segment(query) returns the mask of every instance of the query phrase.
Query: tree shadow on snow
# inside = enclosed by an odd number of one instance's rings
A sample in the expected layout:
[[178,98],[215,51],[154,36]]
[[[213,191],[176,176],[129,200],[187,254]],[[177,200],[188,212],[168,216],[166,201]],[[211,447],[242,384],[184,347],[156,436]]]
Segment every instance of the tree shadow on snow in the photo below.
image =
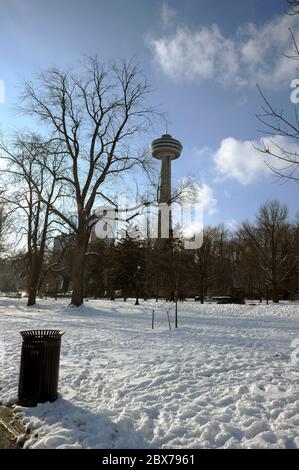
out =
[[38,418],[35,434],[27,443],[26,447],[37,448],[99,448],[110,449],[117,448],[121,449],[132,448],[145,448],[149,447],[149,443],[145,441],[143,434],[135,430],[133,425],[133,421],[126,417],[120,419],[117,423],[111,420],[108,410],[99,410],[95,412],[77,405],[67,400],[61,398],[52,403],[41,404],[34,408],[26,408],[26,416]]

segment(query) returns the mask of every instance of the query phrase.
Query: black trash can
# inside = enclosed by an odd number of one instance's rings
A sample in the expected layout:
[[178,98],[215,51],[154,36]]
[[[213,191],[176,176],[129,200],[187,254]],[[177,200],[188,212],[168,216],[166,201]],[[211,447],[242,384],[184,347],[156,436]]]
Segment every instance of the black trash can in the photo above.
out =
[[23,339],[22,345],[18,397],[18,404],[22,406],[35,406],[39,403],[49,402],[55,401],[58,397],[58,385],[59,365],[61,341],[62,332],[58,330],[30,330],[20,332]]

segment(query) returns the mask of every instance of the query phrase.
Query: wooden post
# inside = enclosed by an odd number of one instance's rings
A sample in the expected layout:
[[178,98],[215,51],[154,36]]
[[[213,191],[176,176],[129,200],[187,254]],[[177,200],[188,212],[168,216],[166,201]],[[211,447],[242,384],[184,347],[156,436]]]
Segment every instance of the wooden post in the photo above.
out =
[[169,329],[171,330],[171,326],[169,314],[169,310],[167,310],[168,321],[169,325]]
[[154,329],[154,315],[155,311],[153,309],[152,314],[152,329]]

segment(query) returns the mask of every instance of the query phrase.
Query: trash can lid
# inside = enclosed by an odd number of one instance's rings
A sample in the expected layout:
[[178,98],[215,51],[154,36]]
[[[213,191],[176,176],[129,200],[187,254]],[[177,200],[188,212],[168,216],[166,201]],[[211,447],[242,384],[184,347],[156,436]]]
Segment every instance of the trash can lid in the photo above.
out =
[[24,338],[30,338],[34,337],[41,338],[53,338],[53,339],[61,337],[64,333],[63,331],[57,330],[44,329],[42,330],[32,330],[20,331],[20,335]]

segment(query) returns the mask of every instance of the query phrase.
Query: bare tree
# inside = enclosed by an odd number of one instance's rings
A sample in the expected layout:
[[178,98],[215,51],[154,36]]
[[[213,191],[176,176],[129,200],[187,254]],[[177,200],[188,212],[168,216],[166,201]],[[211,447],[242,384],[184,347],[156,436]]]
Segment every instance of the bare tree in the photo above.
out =
[[6,203],[3,190],[1,190],[0,193],[0,253],[4,252],[7,248],[8,243],[7,239],[9,231],[11,224],[11,218],[9,210]]
[[14,216],[14,229],[21,244],[26,240],[25,259],[27,272],[28,306],[36,304],[36,295],[44,276],[43,273],[44,257],[51,239],[59,230],[60,223],[53,216],[52,208],[61,197],[65,195],[60,180],[64,170],[63,162],[64,154],[60,152],[56,142],[43,142],[39,136],[32,134],[20,134],[14,140],[13,144],[8,145],[1,141],[0,146],[1,157],[7,164],[5,169],[1,171],[2,181],[7,181],[6,191],[3,197]]
[[[282,109],[279,109],[272,105],[269,100],[258,86],[259,91],[263,100],[262,113],[257,115],[258,120],[263,124],[264,128],[263,132],[267,134],[268,138],[264,140],[262,146],[257,149],[267,156],[265,162],[270,169],[280,178],[291,180],[297,183],[299,182],[299,152],[296,147],[299,140],[299,123],[297,107],[295,104],[293,116]],[[291,55],[284,54],[287,59],[299,61],[299,47],[294,32],[290,29],[290,41],[292,42],[294,51]],[[299,14],[299,0],[287,0],[290,9],[287,13],[292,16]],[[272,137],[279,136],[286,138],[289,143],[289,145],[279,143]]]
[[81,78],[70,72],[61,71],[57,68],[52,68],[39,75],[36,84],[27,83],[24,92],[22,110],[26,113],[37,117],[44,123],[48,125],[51,132],[51,138],[56,139],[66,152],[68,159],[68,170],[61,178],[61,182],[72,190],[75,217],[64,213],[52,202],[46,200],[37,187],[36,189],[42,202],[49,204],[51,211],[60,217],[75,234],[72,268],[72,305],[79,306],[83,301],[83,285],[86,251],[94,218],[92,210],[98,197],[105,197],[104,183],[138,166],[145,168],[147,163],[147,152],[140,150],[132,142],[132,138],[139,135],[146,130],[154,115],[154,110],[145,102],[150,90],[146,82],[141,76],[136,66],[132,62],[102,66],[97,59],[89,59]]
[[273,302],[279,302],[279,294],[282,283],[294,267],[298,261],[295,255],[298,244],[299,229],[297,225],[294,229],[287,223],[288,212],[287,207],[275,200],[266,203],[262,205],[256,218],[256,225],[245,222],[242,227],[240,233],[244,241],[251,250],[264,282],[272,291]]
[[[267,128],[263,132],[267,134],[267,138],[263,139],[262,146],[256,148],[266,156],[265,163],[279,178],[287,179],[299,183],[299,150],[295,149],[299,141],[299,124],[296,107],[295,110],[294,120],[282,110],[279,110],[272,106],[270,102],[263,93],[259,87],[258,88],[264,102],[263,113],[256,116],[259,120]],[[280,136],[288,139],[289,145],[280,144],[275,137]]]

